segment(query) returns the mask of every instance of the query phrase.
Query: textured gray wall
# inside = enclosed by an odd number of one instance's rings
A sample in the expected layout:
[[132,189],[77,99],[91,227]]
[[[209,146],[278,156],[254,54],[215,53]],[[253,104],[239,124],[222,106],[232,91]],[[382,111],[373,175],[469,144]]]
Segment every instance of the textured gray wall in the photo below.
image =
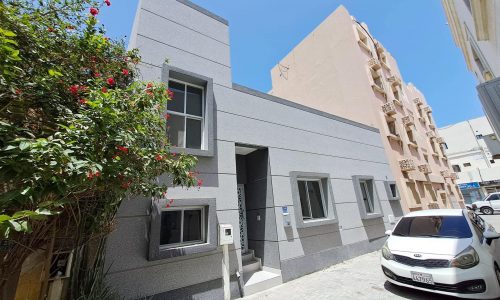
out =
[[[228,26],[213,16],[175,0],[141,0],[139,6],[129,46],[139,48],[143,59],[140,69],[144,80],[160,80],[163,61],[167,58],[172,66],[208,77],[213,79],[214,87],[216,140],[214,157],[200,157],[197,169],[205,183],[201,189],[171,188],[166,197],[182,204],[183,199],[216,198],[217,223],[231,223],[237,231],[239,227],[235,143],[261,146],[267,148],[268,160],[259,160],[267,165],[260,183],[239,177],[241,181],[248,181],[247,197],[257,200],[248,206],[249,225],[256,229],[249,232],[250,247],[263,255],[265,265],[281,268],[285,281],[322,268],[346,258],[375,249],[379,246],[394,204],[388,202],[384,180],[393,180],[378,131],[366,126],[297,105],[293,103],[232,84],[231,74]],[[219,295],[221,248],[210,252],[153,261],[147,261],[150,199],[132,196],[120,208],[117,220],[117,230],[110,235],[107,255],[110,271],[108,277],[111,284],[127,299],[157,294],[165,299],[189,294],[190,286],[199,295]],[[284,230],[281,207],[286,206],[293,215],[294,210],[289,173],[295,172],[329,173],[339,223],[297,230],[292,216],[292,227]],[[352,182],[353,175],[373,175],[384,217],[362,222]],[[235,244],[230,248],[231,274],[241,269],[240,237],[235,233]],[[246,174],[252,174],[259,169],[247,164]],[[257,211],[263,219],[259,224],[255,223]]]

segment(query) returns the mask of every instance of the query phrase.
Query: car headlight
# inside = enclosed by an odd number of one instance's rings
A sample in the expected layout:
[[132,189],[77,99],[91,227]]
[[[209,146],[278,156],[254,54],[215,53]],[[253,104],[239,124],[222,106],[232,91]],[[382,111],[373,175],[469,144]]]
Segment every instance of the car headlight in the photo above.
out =
[[394,256],[393,255],[389,249],[387,245],[387,241],[382,248],[382,257],[383,255],[384,259],[389,260],[394,260]]
[[469,246],[454,258],[450,261],[450,267],[455,267],[463,269],[466,269],[471,268],[475,266],[479,263],[479,257],[477,253],[473,247]]

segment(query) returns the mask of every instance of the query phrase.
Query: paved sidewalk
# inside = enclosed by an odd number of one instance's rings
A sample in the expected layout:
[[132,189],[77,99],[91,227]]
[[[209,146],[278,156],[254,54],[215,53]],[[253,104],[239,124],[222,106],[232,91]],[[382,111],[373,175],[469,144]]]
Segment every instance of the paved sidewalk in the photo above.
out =
[[268,290],[243,298],[246,299],[281,299],[285,300],[322,299],[421,299],[432,300],[436,299],[445,300],[457,298],[446,297],[399,287],[386,282],[379,263],[380,252],[369,253],[333,266],[327,269],[305,276]]

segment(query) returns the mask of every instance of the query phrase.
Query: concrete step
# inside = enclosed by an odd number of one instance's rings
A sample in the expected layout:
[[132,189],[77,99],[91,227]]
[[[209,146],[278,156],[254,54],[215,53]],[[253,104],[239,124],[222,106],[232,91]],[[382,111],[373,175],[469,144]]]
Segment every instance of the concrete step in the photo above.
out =
[[245,284],[244,289],[245,297],[253,294],[276,286],[282,284],[282,279],[281,272],[277,271],[273,272],[264,270],[259,270],[259,271],[248,273],[243,273],[243,279]]
[[243,264],[250,261],[254,260],[254,252],[253,250],[249,250],[249,251],[243,254],[242,255],[242,262]]
[[255,272],[256,271],[261,270],[261,259],[259,258],[252,258],[254,259],[244,262],[243,263],[242,270],[244,274],[247,273]]

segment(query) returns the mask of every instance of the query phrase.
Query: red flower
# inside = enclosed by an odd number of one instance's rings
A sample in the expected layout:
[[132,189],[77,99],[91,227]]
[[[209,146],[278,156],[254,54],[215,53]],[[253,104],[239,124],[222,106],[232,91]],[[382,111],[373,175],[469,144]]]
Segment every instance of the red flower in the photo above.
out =
[[198,187],[201,187],[202,183],[203,185],[203,180],[202,179],[198,179],[197,183]]
[[75,27],[71,25],[67,25],[69,26],[66,26],[66,29],[70,30],[74,30],[75,28]]
[[168,120],[170,119],[171,115],[167,113],[164,115],[164,117],[167,121]]
[[22,92],[22,90],[20,89],[16,89],[15,92],[16,95],[20,95]]
[[108,91],[106,87],[102,87],[101,91],[104,93],[107,93]]
[[148,83],[146,87],[147,89],[151,89],[153,86],[154,85],[150,82],[151,83]]
[[122,74],[126,76],[129,75],[129,70],[125,69],[122,69]]
[[129,150],[127,147],[121,146],[116,147],[118,148],[118,150],[123,152],[124,153],[128,153],[128,149]]
[[103,75],[100,73],[96,72],[94,75],[94,77],[100,77]]
[[90,11],[89,9],[91,15],[94,16],[96,16],[99,12],[100,11],[96,8],[92,7],[91,9],[90,7]]
[[152,96],[155,94],[151,91],[147,90],[146,93],[147,95]]
[[70,85],[69,91],[74,95],[78,94],[79,88],[79,86],[77,85],[72,85],[71,87]]
[[107,79],[107,83],[111,86],[116,84],[115,80],[111,77]]
[[177,155],[174,151],[172,154],[171,152],[172,157],[175,157]]
[[98,171],[96,171],[94,174],[95,177],[98,177],[102,174]]
[[50,27],[46,30],[49,32],[54,32],[54,28]]
[[83,105],[83,104],[87,104],[88,100],[83,98],[79,100],[79,103]]
[[169,89],[167,89],[167,94],[169,99],[173,99],[174,95],[174,93]]
[[90,171],[88,172],[87,173],[87,179],[90,180],[94,177],[94,174]]
[[125,182],[121,184],[121,187],[124,189],[128,189],[130,187],[131,183],[131,181],[127,181],[129,182]]
[[159,154],[157,154],[155,158],[156,161],[160,161],[164,158]]
[[112,5],[111,4],[110,0],[105,0],[104,3],[108,6]]

